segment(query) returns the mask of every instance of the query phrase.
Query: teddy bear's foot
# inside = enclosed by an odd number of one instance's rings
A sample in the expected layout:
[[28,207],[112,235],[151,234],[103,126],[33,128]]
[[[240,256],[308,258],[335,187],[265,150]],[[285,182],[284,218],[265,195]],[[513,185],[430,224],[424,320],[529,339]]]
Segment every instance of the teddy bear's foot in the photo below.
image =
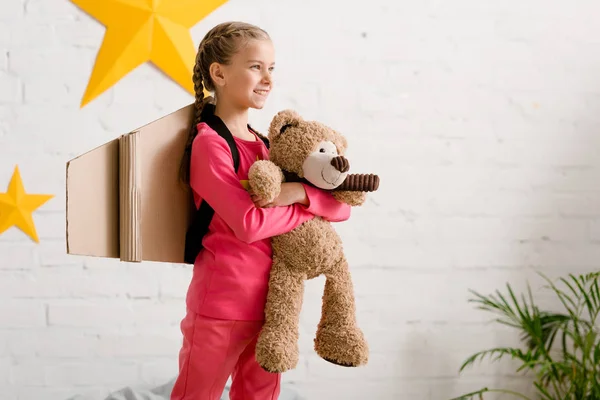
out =
[[272,373],[282,373],[295,368],[299,359],[299,351],[297,343],[288,343],[280,337],[263,332],[259,338],[256,347],[256,359],[259,365],[266,371]]
[[349,330],[342,328],[335,330],[329,328],[327,329],[320,329],[315,340],[315,350],[320,357],[327,361],[336,365],[348,367],[357,367],[368,363],[368,345],[361,330],[357,328]]

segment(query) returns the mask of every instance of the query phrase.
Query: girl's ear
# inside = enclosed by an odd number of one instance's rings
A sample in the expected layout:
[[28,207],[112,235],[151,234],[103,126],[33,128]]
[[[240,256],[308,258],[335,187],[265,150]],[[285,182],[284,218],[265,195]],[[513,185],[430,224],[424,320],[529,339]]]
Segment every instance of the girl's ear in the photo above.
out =
[[212,81],[213,82],[215,86],[221,87],[225,85],[225,83],[224,68],[218,63],[214,62],[210,65],[209,70]]
[[269,129],[269,138],[272,139],[282,134],[285,134],[285,130],[290,127],[297,126],[300,121],[302,121],[302,117],[296,112],[292,110],[288,109],[279,112],[276,114],[271,123]]

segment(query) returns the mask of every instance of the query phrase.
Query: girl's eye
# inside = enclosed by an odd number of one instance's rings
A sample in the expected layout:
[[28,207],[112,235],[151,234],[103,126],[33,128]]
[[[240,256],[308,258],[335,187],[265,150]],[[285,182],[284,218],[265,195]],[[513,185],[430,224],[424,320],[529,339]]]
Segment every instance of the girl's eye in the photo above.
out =
[[258,65],[254,65],[250,68],[260,68],[260,66]]

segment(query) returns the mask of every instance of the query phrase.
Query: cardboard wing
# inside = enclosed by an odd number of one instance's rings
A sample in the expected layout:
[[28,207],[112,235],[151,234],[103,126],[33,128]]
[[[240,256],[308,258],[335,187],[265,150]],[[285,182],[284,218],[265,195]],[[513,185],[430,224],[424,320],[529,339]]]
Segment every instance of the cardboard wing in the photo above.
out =
[[66,224],[67,254],[114,258],[130,262],[149,261],[183,263],[185,236],[194,208],[190,192],[179,180],[179,167],[193,115],[193,103],[79,156],[66,163]]

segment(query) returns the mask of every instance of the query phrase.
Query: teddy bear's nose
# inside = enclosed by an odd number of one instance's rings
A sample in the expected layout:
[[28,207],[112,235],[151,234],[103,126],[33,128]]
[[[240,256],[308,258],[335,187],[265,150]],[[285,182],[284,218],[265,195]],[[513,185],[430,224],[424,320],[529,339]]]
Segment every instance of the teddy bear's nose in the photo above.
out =
[[334,157],[331,161],[331,165],[335,167],[336,170],[343,173],[347,172],[349,169],[349,161],[343,156],[336,156],[338,157]]

